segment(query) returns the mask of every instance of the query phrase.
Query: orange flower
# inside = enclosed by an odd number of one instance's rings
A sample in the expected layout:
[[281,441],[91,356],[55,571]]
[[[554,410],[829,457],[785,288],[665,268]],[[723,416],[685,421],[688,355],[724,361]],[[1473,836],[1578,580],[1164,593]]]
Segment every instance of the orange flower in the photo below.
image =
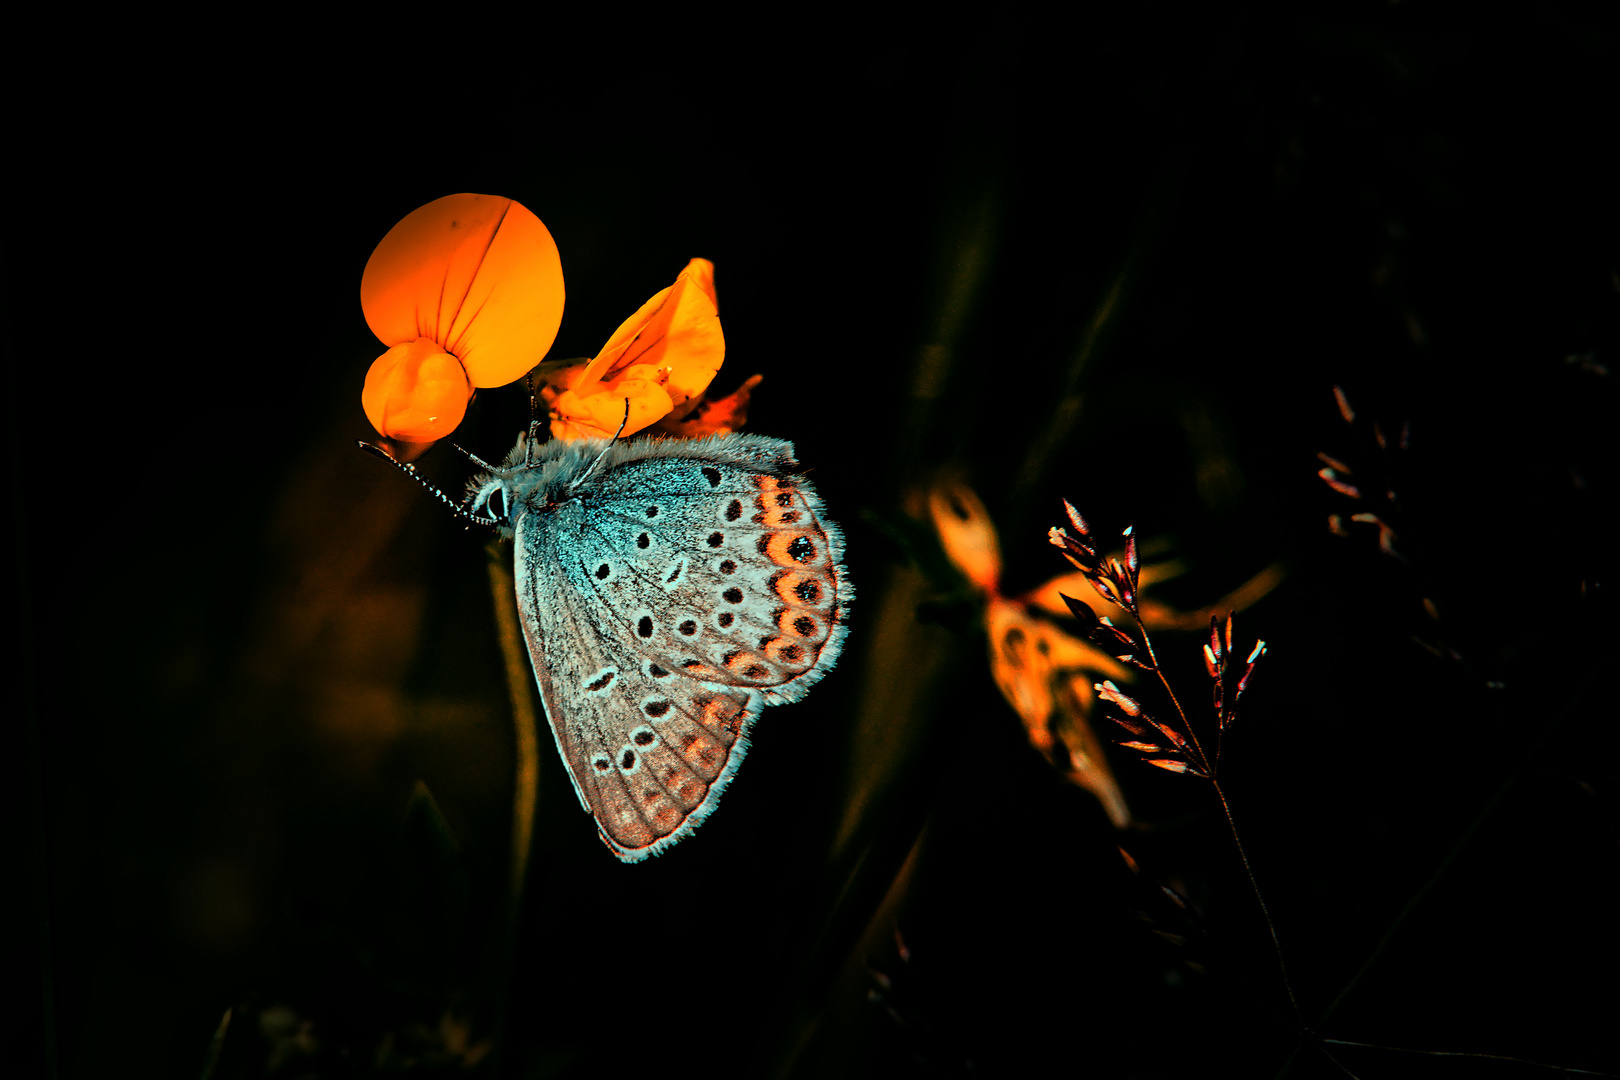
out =
[[539,363],[556,336],[565,298],[558,248],[546,228],[532,212],[510,198],[461,193],[441,198],[412,212],[389,231],[368,260],[361,283],[361,305],[369,326],[389,349],[374,362],[366,378],[361,400],[368,419],[383,436],[406,443],[426,444],[449,434],[459,423],[475,388],[500,386],[517,379]]
[[1101,678],[1129,681],[1131,669],[1087,642],[1077,639],[1040,614],[1030,597],[1006,598],[1000,592],[1001,559],[996,529],[977,493],[962,483],[942,478],[928,493],[928,510],[946,556],[963,575],[983,601],[991,672],[998,688],[1024,724],[1028,741],[1072,782],[1096,795],[1116,828],[1129,825],[1131,814],[1088,720],[1095,696],[1092,685]]
[[542,395],[550,408],[553,439],[611,438],[624,422],[622,436],[628,436],[662,420],[679,421],[699,406],[703,394],[724,360],[724,344],[713,281],[713,264],[706,259],[693,258],[671,286],[656,294],[618,328],[594,359],[587,361],[548,362],[537,371]]

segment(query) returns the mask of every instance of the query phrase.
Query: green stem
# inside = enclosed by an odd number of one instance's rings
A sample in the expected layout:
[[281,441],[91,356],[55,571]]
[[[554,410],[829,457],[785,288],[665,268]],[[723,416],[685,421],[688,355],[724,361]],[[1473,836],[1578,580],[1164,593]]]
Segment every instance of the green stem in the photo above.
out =
[[531,851],[538,790],[539,758],[537,718],[533,702],[530,662],[519,627],[514,577],[507,557],[498,540],[491,540],[486,547],[488,574],[514,724],[516,757],[509,895],[501,983],[502,992],[497,1031],[497,1054],[504,1048],[512,968],[522,916],[522,903]]
[[201,1080],[212,1080],[215,1073],[232,1017],[233,1008],[227,1007],[210,1041],[201,1075]]

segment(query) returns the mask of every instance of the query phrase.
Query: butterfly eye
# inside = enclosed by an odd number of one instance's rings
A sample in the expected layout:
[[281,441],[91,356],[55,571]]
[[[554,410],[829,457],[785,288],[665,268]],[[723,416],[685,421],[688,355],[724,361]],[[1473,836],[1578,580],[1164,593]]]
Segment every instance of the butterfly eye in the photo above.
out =
[[509,508],[503,485],[497,480],[491,478],[479,489],[472,499],[471,509],[473,513],[504,523],[507,521]]

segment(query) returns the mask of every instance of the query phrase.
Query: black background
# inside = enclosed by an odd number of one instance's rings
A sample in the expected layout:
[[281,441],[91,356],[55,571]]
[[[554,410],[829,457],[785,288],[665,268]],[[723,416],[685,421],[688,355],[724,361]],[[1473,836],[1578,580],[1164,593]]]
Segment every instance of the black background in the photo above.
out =
[[[1322,1014],[1437,866],[1448,869],[1321,1033],[1329,1038],[1620,1071],[1614,1046],[1617,850],[1612,579],[1620,291],[1614,167],[1615,29],[1596,8],[1538,5],[1500,14],[1370,2],[1279,16],[1264,8],[1147,6],[947,27],[837,19],[758,28],[676,15],[598,27],[424,24],[339,44],[319,27],[220,25],[194,50],[151,21],[19,34],[8,82],[4,313],[14,514],[11,792],[17,906],[10,969],[29,994],[4,1053],[40,1073],[47,1014],[61,1077],[196,1075],[222,1011],[234,1007],[218,1076],[367,1074],[450,1011],[496,1047],[479,1075],[1034,1075],[1274,1075],[1300,1044],[1263,922],[1207,786],[1116,757],[1126,796],[1149,829],[1122,836],[1033,752],[990,679],[973,607],[906,514],[930,476],[949,470],[980,491],[1000,529],[1009,593],[1066,569],[1043,535],[1068,497],[1106,533],[1133,523],[1189,565],[1164,596],[1191,610],[1276,562],[1289,578],[1238,621],[1239,638],[1271,643],[1222,773],[1308,1021]],[[721,813],[665,858],[624,868],[600,848],[545,737],[534,864],[516,945],[503,939],[513,751],[480,538],[352,443],[368,434],[357,393],[377,345],[357,305],[359,275],[376,240],[415,206],[459,190],[516,197],[548,224],[561,250],[569,300],[553,356],[585,356],[694,255],[714,260],[729,354],[717,390],[763,373],[749,429],[792,440],[846,534],[858,599],[844,660],[804,703],[768,713]],[[1316,479],[1317,451],[1372,464],[1369,420],[1413,434],[1393,473],[1406,566],[1325,528],[1347,506]],[[1353,1075],[1548,1075],[1528,1065],[1330,1046]],[[513,388],[483,394],[457,440],[489,458],[508,449],[528,406]],[[458,842],[449,880],[423,868],[406,809],[422,780]],[[861,822],[859,865],[827,856],[839,820],[874,775],[884,794]],[[1203,701],[1196,634],[1159,640],[1189,701]],[[859,736],[882,690],[911,680],[890,746]],[[1133,910],[1184,934],[1159,881],[1188,895],[1201,916],[1188,946],[1167,944]],[[454,491],[467,470],[441,450],[422,467]],[[901,637],[879,635],[880,612],[921,602]],[[309,1024],[303,1051],[265,1033],[287,1015]],[[1345,1075],[1307,1043],[1291,1075]],[[944,356],[948,371],[919,395],[915,372]],[[1360,411],[1355,429],[1339,419],[1334,383]],[[1418,649],[1413,634],[1453,646],[1460,662]]]

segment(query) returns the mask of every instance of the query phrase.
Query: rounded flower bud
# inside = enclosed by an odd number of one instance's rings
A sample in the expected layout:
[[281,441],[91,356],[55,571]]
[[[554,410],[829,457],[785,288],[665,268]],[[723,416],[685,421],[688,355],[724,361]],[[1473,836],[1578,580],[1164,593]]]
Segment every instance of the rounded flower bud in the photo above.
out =
[[367,374],[362,394],[362,405],[367,417],[377,431],[388,438],[410,443],[427,443],[447,436],[461,423],[472,391],[461,363],[431,339],[419,338],[391,348],[375,360]]

